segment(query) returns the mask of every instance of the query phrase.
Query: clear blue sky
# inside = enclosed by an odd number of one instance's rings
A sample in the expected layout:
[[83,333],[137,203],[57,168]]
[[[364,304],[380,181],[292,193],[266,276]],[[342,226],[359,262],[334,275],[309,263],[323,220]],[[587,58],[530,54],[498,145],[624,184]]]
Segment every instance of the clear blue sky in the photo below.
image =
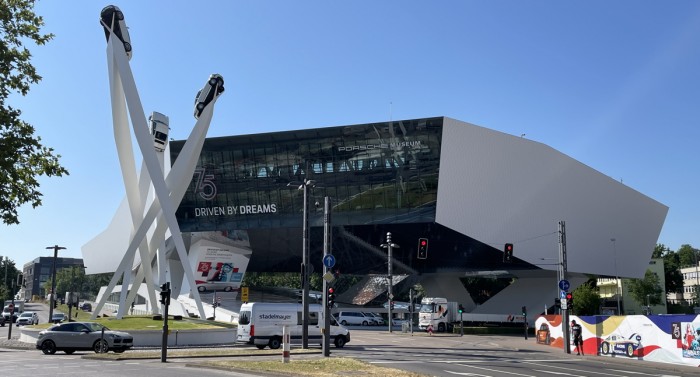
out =
[[[134,50],[131,64],[146,114],[155,110],[170,115],[171,137],[185,139],[194,124],[192,99],[212,72],[223,74],[227,90],[218,101],[208,136],[221,136],[437,116],[447,116],[546,144],[670,207],[659,241],[676,251],[683,243],[700,248],[700,2],[692,0],[660,1],[631,0],[611,1],[348,1],[127,1],[115,2],[125,14]],[[19,226],[0,226],[0,255],[9,255],[19,266],[39,256],[52,255],[45,247],[57,244],[68,248],[60,255],[81,258],[80,247],[107,226],[124,193],[112,131],[104,31],[97,20],[104,3],[92,0],[56,1],[38,1],[36,11],[45,18],[45,31],[57,35],[47,46],[31,47],[33,61],[44,80],[25,97],[11,97],[11,105],[23,109],[23,119],[34,125],[45,144],[55,149],[72,175],[64,178],[42,179],[43,207],[22,207]]]

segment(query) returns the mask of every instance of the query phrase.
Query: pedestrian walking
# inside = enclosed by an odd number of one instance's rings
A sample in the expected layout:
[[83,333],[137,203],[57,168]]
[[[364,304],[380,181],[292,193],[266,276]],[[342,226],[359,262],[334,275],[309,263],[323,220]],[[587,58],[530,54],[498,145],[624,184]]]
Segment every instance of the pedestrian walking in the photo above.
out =
[[427,328],[427,331],[430,336],[434,335],[433,334],[433,328],[432,324],[429,324]]
[[583,346],[582,333],[582,329],[581,325],[577,324],[575,320],[571,320],[571,328],[573,337],[574,347],[575,345],[577,351],[577,355],[584,355]]

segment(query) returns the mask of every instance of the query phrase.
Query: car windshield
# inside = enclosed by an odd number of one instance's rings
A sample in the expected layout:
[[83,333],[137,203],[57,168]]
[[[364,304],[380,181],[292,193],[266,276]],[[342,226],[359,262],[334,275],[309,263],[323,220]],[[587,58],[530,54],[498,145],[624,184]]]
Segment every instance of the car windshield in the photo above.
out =
[[32,313],[24,312],[26,313],[23,313],[19,316],[22,317],[30,317],[34,314]]

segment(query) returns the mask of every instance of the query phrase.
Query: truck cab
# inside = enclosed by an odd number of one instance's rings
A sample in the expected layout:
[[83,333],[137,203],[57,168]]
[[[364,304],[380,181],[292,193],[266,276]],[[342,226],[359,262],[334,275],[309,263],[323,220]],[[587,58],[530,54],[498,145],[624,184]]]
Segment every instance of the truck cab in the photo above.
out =
[[446,298],[439,298],[423,298],[421,301],[421,306],[419,312],[419,328],[422,330],[427,330],[430,326],[433,331],[444,332],[448,330],[452,323],[456,321],[457,306],[457,302],[448,302]]

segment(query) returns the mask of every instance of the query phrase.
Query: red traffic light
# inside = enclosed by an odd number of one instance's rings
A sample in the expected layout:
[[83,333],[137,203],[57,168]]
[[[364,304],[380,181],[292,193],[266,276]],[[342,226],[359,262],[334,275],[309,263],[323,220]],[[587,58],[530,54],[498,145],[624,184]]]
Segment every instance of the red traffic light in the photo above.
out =
[[421,239],[420,242],[420,246],[426,246],[427,244],[427,240],[423,239]]
[[512,251],[513,249],[513,245],[509,243],[510,244],[506,244],[505,247],[506,251]]
[[571,300],[573,298],[573,294],[569,292],[566,293],[566,298],[567,300]]
[[329,294],[333,294],[334,292],[334,288],[328,288],[328,292]]

